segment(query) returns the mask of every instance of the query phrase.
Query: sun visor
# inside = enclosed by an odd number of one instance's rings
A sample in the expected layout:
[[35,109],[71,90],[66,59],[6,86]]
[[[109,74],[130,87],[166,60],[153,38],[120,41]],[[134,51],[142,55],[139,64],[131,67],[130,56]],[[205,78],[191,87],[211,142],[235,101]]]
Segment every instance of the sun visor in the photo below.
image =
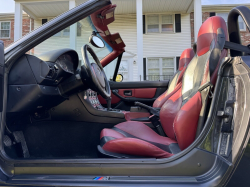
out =
[[109,5],[105,7],[95,12],[96,13],[91,14],[91,19],[95,27],[99,33],[101,37],[105,40],[106,43],[110,45],[113,49],[114,50],[122,52],[124,51],[125,44],[122,39],[119,33],[117,33],[111,34],[109,29],[107,25],[113,22],[115,19],[114,10],[115,12],[116,5]]
[[113,22],[114,22],[115,18],[114,13],[115,15],[115,11],[116,5],[112,5],[109,9],[106,9],[101,12],[101,16],[103,25],[107,25]]
[[116,45],[117,46],[115,47],[120,49],[125,47],[125,45],[119,33],[114,33],[116,34],[112,34],[110,38],[112,43],[112,44]]

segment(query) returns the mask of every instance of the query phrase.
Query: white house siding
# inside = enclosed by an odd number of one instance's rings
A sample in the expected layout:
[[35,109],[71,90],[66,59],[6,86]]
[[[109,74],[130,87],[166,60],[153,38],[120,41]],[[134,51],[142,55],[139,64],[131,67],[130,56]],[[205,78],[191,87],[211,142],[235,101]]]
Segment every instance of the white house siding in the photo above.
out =
[[137,33],[136,26],[136,15],[134,14],[127,14],[123,15],[115,15],[115,21],[109,25],[108,26],[111,33],[115,33],[119,32],[126,46],[125,50],[129,53],[124,53],[123,57],[124,58],[122,59],[127,61],[129,65],[129,80],[137,80],[138,74],[138,69],[136,61],[137,46],[137,42],[136,31]]
[[126,15],[115,15],[115,21],[113,22],[109,25],[108,26],[111,33],[115,33],[119,32],[126,46],[125,50],[134,53],[135,55],[137,50],[136,31],[137,33],[136,24],[136,15],[132,15],[128,14]]
[[143,49],[144,57],[171,57],[180,56],[184,49],[192,47],[191,46],[191,37],[190,18],[190,14],[181,14],[181,33],[164,33],[158,34],[160,33],[154,34],[152,33],[148,34],[144,34],[143,36],[144,41],[143,42],[144,47]]
[[[64,48],[69,48],[70,44],[70,42],[69,37],[50,37],[50,38],[45,41],[44,41],[40,44],[34,48],[34,53],[37,57],[38,56],[43,53],[46,52],[53,50]],[[42,25],[42,21],[41,19],[39,20],[35,20],[34,23],[34,27],[35,29],[41,26]],[[59,41],[60,39],[60,43]]]
[[[155,33],[143,34],[143,43],[144,47],[143,50],[143,54],[144,58],[157,57],[173,57],[180,56],[184,49],[191,47],[191,37],[190,18],[190,14],[181,14],[181,33]],[[125,50],[136,55],[137,51],[136,28],[136,14],[128,14],[126,15],[116,15],[114,22],[109,25],[109,30],[110,28],[111,33],[119,32],[122,38],[126,45]],[[131,65],[133,64],[133,80],[137,80],[137,72],[138,74],[137,68],[144,68],[142,67],[137,67],[136,56],[132,58],[133,63]],[[123,58],[126,58],[125,54]]]

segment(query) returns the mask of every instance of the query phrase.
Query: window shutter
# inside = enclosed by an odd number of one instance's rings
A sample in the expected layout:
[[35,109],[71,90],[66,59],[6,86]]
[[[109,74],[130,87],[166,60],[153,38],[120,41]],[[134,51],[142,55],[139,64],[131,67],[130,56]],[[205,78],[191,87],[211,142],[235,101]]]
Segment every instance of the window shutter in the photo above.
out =
[[48,19],[42,19],[42,24],[46,24],[44,23],[48,22]]
[[143,77],[145,81],[146,79],[146,58],[143,58]]
[[177,71],[179,67],[179,63],[180,57],[176,57],[176,69]]
[[178,32],[176,33],[181,32],[181,14],[175,14],[175,32]]
[[215,16],[215,12],[210,12],[210,17]]
[[147,33],[146,32],[145,17],[145,15],[143,15],[143,34]]

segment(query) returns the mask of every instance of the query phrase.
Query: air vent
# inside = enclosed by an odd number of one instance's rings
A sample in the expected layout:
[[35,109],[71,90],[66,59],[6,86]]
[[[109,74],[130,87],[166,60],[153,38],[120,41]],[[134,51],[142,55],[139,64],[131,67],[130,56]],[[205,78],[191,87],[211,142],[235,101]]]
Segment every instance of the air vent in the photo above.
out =
[[49,79],[53,78],[54,75],[56,70],[55,69],[53,65],[49,65],[49,71],[46,77],[47,78],[51,78]]

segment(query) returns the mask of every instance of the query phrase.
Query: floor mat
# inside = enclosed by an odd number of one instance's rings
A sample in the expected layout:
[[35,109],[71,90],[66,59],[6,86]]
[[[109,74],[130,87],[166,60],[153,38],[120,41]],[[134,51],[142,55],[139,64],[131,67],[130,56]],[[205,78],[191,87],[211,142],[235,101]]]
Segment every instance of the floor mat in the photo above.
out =
[[97,123],[77,122],[61,121],[63,122],[45,121],[31,124],[25,125],[23,132],[29,152],[31,158],[94,158],[98,157],[97,145],[99,145],[100,137],[100,133],[103,128],[112,128],[115,124],[101,124]]

